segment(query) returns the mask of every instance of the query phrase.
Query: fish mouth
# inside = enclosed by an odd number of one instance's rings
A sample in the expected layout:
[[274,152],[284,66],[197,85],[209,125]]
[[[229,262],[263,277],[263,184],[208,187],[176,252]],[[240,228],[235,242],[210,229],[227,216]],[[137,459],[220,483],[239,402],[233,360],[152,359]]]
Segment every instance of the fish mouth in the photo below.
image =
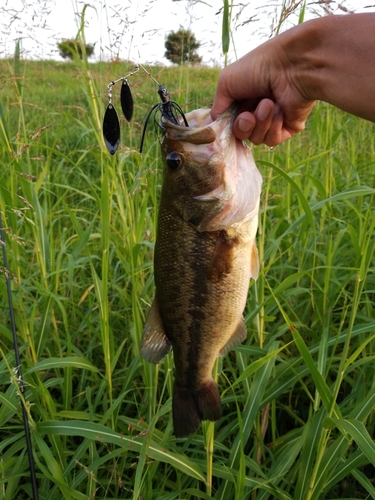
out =
[[185,117],[190,127],[184,126],[182,117],[180,117],[180,124],[175,124],[163,115],[160,122],[166,137],[175,140],[198,145],[205,144],[209,144],[215,141],[218,135],[230,136],[233,123],[238,113],[238,104],[233,104],[215,120],[212,120],[210,112],[212,107],[209,106],[192,111],[186,114]]

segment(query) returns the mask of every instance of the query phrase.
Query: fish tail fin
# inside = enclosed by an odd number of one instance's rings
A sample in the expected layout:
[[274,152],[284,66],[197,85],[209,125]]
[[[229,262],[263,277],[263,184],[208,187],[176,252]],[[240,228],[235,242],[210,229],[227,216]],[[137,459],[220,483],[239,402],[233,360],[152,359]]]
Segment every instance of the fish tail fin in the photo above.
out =
[[202,420],[208,420],[215,421],[219,419],[222,413],[221,406],[220,394],[217,386],[213,379],[206,383],[197,390],[194,391],[175,383],[173,397],[172,411],[173,417],[174,433],[176,437],[186,437],[197,431]]

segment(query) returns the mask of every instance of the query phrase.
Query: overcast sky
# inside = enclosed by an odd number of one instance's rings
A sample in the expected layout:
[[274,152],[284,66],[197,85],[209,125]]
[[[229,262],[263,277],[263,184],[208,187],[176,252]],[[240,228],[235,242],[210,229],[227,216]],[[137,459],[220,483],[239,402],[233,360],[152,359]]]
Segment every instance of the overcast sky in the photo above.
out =
[[[201,44],[199,51],[204,63],[222,65],[223,59],[221,48],[222,0],[191,1],[185,0],[87,0],[89,6],[86,10],[86,42],[95,44],[95,60],[117,58],[152,64],[159,62],[169,64],[164,57],[164,44],[166,35],[171,31],[175,31],[182,27],[191,29]],[[22,39],[23,58],[59,59],[56,42],[76,35],[84,2],[73,0],[0,0],[0,58],[14,55],[15,43],[18,38]],[[251,49],[267,40],[280,14],[280,0],[248,0],[243,3],[235,2],[232,20],[232,30],[234,39],[231,43],[229,62],[243,55]],[[342,4],[347,8],[357,11],[375,11],[375,6],[364,8],[372,3],[371,0],[341,0],[331,3],[335,14],[343,13],[337,5]],[[324,14],[322,8],[314,6],[316,2],[311,2],[307,16],[309,18]],[[296,17],[292,17],[284,26],[289,27],[296,23]]]

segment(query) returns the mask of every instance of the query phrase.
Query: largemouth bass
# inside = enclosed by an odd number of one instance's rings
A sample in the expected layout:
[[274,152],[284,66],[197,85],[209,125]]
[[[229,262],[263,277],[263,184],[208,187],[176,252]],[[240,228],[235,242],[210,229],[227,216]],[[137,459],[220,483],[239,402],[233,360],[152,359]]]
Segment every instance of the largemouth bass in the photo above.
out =
[[172,347],[174,355],[175,375],[172,409],[175,437],[185,437],[197,430],[202,420],[215,421],[221,417],[221,403],[218,388],[212,377],[212,371],[216,358],[223,355],[246,339],[247,333],[243,318],[250,279],[258,277],[259,261],[255,239],[257,230],[259,202],[262,180],[249,147],[232,135],[232,125],[236,110],[232,107],[212,123],[209,108],[201,108],[185,115],[190,127],[179,126],[164,118],[160,120],[164,131],[161,147],[164,164],[163,181],[154,258],[154,270],[156,294],[144,328],[141,346],[143,359],[158,364]]

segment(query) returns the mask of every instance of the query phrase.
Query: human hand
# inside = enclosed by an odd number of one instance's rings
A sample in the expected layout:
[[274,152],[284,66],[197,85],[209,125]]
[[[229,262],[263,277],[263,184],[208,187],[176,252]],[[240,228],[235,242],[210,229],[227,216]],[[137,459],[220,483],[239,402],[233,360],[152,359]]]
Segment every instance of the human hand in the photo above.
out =
[[355,115],[375,122],[375,104],[373,86],[375,75],[375,60],[373,56],[375,41],[375,13],[326,16],[308,21],[294,27],[263,44],[223,70],[220,75],[211,114],[214,120],[236,100],[239,104],[239,113],[233,124],[233,133],[239,139],[248,139],[255,144],[263,143],[269,146],[274,146],[290,138],[303,129],[316,100],[322,100]]
[[239,113],[233,124],[233,133],[239,139],[243,140],[248,139],[256,145],[263,143],[269,146],[274,146],[292,137],[297,133],[305,128],[306,121],[316,101],[304,95],[299,85],[298,77],[294,77],[293,66],[283,47],[288,43],[290,33],[286,32],[255,49],[234,63],[228,66],[221,72],[211,113],[214,120],[235,101],[239,101]]

